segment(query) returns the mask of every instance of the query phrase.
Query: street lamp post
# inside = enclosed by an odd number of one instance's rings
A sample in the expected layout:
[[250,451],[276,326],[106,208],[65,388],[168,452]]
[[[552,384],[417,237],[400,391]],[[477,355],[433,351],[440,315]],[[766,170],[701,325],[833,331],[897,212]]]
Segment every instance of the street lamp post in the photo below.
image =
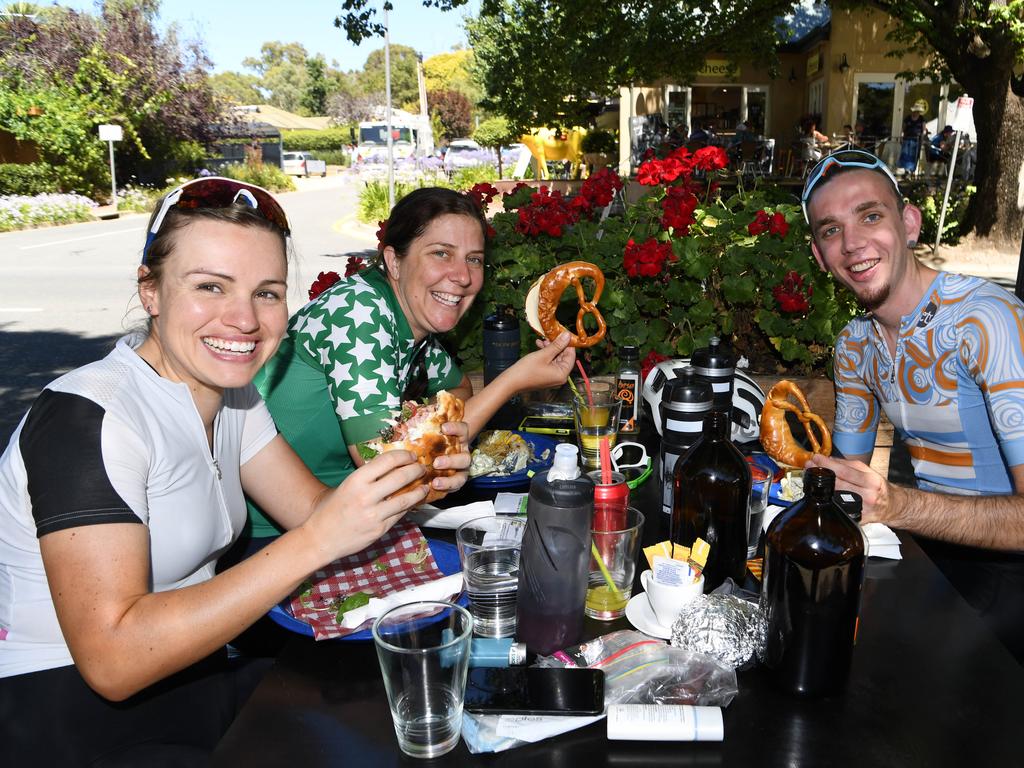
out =
[[388,4],[385,2],[383,10],[385,45],[384,49],[385,67],[386,112],[387,134],[388,189],[389,213],[395,204],[393,143],[391,82],[390,61],[390,45],[388,19]]

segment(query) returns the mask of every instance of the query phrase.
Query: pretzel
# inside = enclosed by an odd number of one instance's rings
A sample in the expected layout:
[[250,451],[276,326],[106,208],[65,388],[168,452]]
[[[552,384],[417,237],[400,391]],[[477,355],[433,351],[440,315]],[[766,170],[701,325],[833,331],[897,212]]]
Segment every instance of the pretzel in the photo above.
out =
[[[805,396],[795,383],[783,379],[770,389],[761,415],[760,438],[762,446],[768,455],[782,465],[804,468],[814,452],[827,456],[831,454],[832,446],[831,435],[823,420],[811,411]],[[813,450],[808,452],[796,442],[787,423],[786,411],[795,413],[805,429]],[[813,423],[821,433],[820,443],[811,427]],[[792,395],[799,403],[799,407],[788,400]]]
[[[531,328],[537,333],[552,341],[562,332],[568,330],[556,319],[555,314],[566,288],[571,284],[575,287],[579,307],[576,324],[576,334],[571,334],[570,346],[584,348],[593,346],[603,339],[607,329],[606,324],[597,306],[605,281],[604,275],[596,265],[581,260],[558,265],[532,285],[526,297],[526,315]],[[592,336],[587,334],[583,320],[588,314],[592,315],[599,328]],[[587,299],[582,282],[585,277],[591,277],[595,284],[593,299]]]

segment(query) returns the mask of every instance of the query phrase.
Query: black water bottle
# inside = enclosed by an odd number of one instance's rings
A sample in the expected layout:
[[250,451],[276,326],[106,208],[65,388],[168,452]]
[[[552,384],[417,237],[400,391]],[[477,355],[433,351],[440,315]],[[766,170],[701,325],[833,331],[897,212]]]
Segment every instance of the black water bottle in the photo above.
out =
[[673,506],[671,526],[673,543],[691,548],[698,538],[711,545],[704,571],[706,593],[714,590],[729,577],[740,586],[745,579],[750,497],[752,478],[749,465],[730,439],[731,420],[728,412],[715,408],[705,415],[702,435],[675,466],[673,478]]
[[804,498],[778,515],[766,531],[762,599],[768,626],[765,663],[781,687],[800,696],[812,698],[837,693],[844,688],[850,668],[857,627],[865,564],[864,538],[859,528],[834,500],[835,475],[825,468],[811,468],[804,473]]
[[717,337],[711,337],[708,347],[697,349],[691,359],[691,365],[697,374],[707,379],[711,382],[714,393],[714,404],[716,408],[731,410],[733,383],[736,361],[732,350]]
[[667,516],[672,514],[673,484],[673,470],[679,458],[686,453],[701,435],[704,416],[712,408],[713,394],[710,382],[698,376],[692,368],[687,365],[678,377],[665,383],[659,407],[660,414],[654,416],[660,419],[662,439],[660,447],[660,464],[662,475],[663,501],[663,511]]
[[489,384],[503,371],[519,360],[520,352],[520,325],[512,307],[507,305],[498,305],[494,313],[485,318],[483,328],[484,385]]

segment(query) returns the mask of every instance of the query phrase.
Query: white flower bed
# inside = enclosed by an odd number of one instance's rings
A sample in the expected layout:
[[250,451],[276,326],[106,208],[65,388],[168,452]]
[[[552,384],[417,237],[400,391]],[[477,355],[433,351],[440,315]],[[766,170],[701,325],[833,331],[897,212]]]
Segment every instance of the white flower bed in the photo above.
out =
[[92,210],[97,207],[97,203],[83,196],[76,194],[42,194],[34,196],[0,196],[0,232],[46,225],[55,225],[86,221],[93,219]]

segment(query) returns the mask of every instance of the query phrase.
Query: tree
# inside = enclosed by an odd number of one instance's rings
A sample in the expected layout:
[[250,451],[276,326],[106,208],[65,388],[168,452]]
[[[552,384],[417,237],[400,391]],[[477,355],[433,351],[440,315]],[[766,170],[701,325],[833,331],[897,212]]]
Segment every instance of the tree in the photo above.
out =
[[462,93],[452,90],[445,90],[441,91],[427,91],[428,108],[431,115],[436,114],[442,126],[445,136],[449,139],[467,136],[469,132],[471,121],[471,106],[469,100]]
[[[335,18],[334,25],[345,30],[347,38],[357,46],[367,37],[384,37],[384,27],[382,23],[376,21],[376,9],[368,6],[370,0],[343,0],[342,9],[347,13]],[[448,10],[465,5],[468,0],[423,0],[423,6],[428,7],[436,7],[444,10]],[[393,10],[393,3],[389,0],[385,0],[380,7],[389,11]]]
[[472,104],[478,103],[483,97],[483,91],[475,81],[473,75],[473,52],[467,49],[460,49],[450,52],[437,54],[423,61],[424,77],[427,91],[454,90],[464,94]]
[[[0,25],[0,125],[20,139],[35,141],[45,160],[58,169],[64,189],[92,193],[110,184],[103,149],[95,134],[98,124],[112,122],[122,126],[126,139],[117,146],[119,176],[162,182],[171,174],[196,171],[196,142],[209,138],[209,127],[219,117],[216,101],[208,79],[209,62],[199,42],[180,43],[173,27],[162,38],[152,23],[159,5],[153,0],[118,0],[103,5],[96,16],[56,7],[34,19],[20,17]],[[26,107],[41,106],[42,115],[30,117]]]
[[307,73],[307,51],[300,43],[294,42],[285,44],[277,41],[269,41],[262,44],[260,57],[248,57],[243,60],[243,65],[256,71],[260,78],[260,88],[265,95],[266,102],[291,112],[298,112],[302,109],[301,104],[306,87]]
[[965,87],[974,100],[974,115],[978,146],[975,180],[977,191],[970,202],[963,224],[966,229],[1001,244],[1016,246],[1021,243],[1024,226],[1024,208],[1019,201],[1024,187],[1020,172],[1024,165],[1024,76],[1016,74],[1024,64],[1024,0],[1002,0],[995,2],[971,0],[955,3],[904,2],[889,0],[863,0],[846,6],[872,7],[888,14],[898,22],[889,37],[898,46],[893,55],[914,51],[929,59],[931,64],[915,74],[946,81],[952,78]]
[[250,74],[229,71],[213,74],[208,81],[217,97],[224,101],[238,105],[247,105],[263,103],[264,98],[258,89],[261,81],[258,77]]
[[[418,55],[413,48],[402,45],[390,45],[391,84],[392,105],[398,106],[411,102],[418,102],[419,94],[417,69]],[[369,53],[363,71],[357,76],[363,91],[367,93],[385,93],[384,48]]]
[[503,178],[503,168],[502,147],[517,141],[518,137],[512,133],[508,122],[504,117],[496,116],[482,121],[472,134],[472,138],[484,147],[496,149],[498,156],[498,167],[499,179]]
[[324,115],[327,110],[326,104],[327,100],[327,83],[325,75],[326,63],[321,54],[306,60],[306,70],[307,74],[305,91],[302,97],[301,106],[309,115]]
[[710,52],[773,67],[780,38],[774,19],[793,5],[793,0],[701,0],[682,4],[673,0],[629,0],[619,3],[592,3],[585,0],[482,0],[479,17],[466,23],[478,73],[487,94],[482,106],[504,114],[518,130],[541,124],[571,124],[586,122],[591,98],[613,96],[621,85],[649,83],[664,78],[689,83]]

